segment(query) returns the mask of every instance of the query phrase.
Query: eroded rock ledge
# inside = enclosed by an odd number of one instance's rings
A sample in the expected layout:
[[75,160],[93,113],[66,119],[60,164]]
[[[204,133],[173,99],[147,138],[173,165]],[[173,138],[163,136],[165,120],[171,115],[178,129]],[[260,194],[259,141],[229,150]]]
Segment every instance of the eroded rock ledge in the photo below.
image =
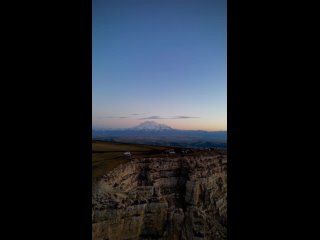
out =
[[207,156],[166,158],[159,158],[137,159],[118,167],[106,175],[99,182],[93,193],[93,211],[92,216],[94,240],[155,239],[168,239],[172,240],[179,239],[187,240],[192,239],[226,239],[227,213],[227,155],[222,155]]

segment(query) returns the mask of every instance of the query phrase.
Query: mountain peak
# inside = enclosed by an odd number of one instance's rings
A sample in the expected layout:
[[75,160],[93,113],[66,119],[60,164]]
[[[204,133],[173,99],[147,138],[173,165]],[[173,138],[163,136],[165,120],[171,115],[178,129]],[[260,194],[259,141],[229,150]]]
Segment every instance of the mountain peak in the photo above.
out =
[[154,121],[146,121],[140,124],[135,127],[131,128],[134,130],[158,130],[156,131],[161,130],[173,130],[172,128],[164,124],[161,124]]

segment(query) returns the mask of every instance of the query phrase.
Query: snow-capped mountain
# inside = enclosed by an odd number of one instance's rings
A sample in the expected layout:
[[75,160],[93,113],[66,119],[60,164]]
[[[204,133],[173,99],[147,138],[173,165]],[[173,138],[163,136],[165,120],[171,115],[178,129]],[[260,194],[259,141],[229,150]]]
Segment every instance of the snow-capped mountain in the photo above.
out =
[[217,131],[213,132],[197,130],[180,130],[172,128],[169,126],[152,121],[146,121],[136,126],[131,128],[116,129],[110,130],[103,129],[97,130],[93,130],[92,135],[93,139],[102,140],[108,140],[113,141],[138,143],[149,144],[153,144],[166,145],[166,144],[178,146],[179,144],[182,146],[207,146],[205,147],[222,145],[226,146],[227,136],[227,131]]
[[160,124],[156,122],[152,121],[145,121],[137,126],[129,129],[129,130],[144,131],[161,131],[170,130],[174,130],[174,129],[164,124]]

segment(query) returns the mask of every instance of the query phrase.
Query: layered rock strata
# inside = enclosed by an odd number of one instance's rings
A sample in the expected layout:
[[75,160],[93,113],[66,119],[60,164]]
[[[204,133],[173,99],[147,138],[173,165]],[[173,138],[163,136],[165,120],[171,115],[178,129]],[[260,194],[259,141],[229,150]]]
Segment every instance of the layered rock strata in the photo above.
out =
[[158,239],[182,240],[201,239],[226,239],[227,219],[227,155],[221,155],[208,156],[165,158],[159,158],[137,159],[122,165],[107,174],[100,180],[93,193],[93,210],[92,214],[93,240]]

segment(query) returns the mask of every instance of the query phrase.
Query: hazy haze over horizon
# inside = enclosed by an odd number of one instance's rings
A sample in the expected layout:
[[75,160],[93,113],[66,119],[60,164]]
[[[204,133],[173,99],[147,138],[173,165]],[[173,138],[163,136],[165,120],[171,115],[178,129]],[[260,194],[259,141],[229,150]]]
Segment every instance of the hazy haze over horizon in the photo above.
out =
[[[175,130],[197,130],[206,131],[210,131],[210,130],[196,129],[181,129],[173,128],[170,126],[157,121],[158,122],[154,121],[148,120],[137,125],[128,127],[107,127],[103,126],[99,127],[100,126],[94,127],[93,128],[93,129],[98,131],[103,130],[117,130],[134,129],[141,126],[150,125],[148,124],[155,125],[163,125],[161,126],[166,127]],[[212,132],[226,132],[226,130],[211,130]]]
[[101,0],[93,0],[92,47],[93,111],[92,116],[93,128],[126,128],[133,127],[145,121],[154,121],[177,129],[218,131],[227,129],[227,17],[226,0],[124,0],[120,1],[114,0],[105,1]]

